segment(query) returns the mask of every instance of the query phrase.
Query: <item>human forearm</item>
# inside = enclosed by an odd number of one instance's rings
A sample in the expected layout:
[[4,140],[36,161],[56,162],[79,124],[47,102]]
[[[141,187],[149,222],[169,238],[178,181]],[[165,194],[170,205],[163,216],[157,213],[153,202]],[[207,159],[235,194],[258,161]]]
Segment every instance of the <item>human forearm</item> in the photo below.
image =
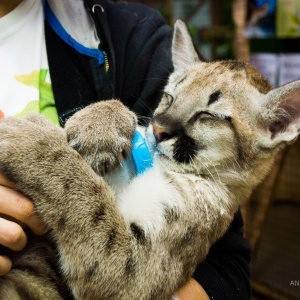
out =
[[206,292],[203,288],[195,279],[191,278],[188,282],[175,293],[172,300],[209,300],[209,297]]

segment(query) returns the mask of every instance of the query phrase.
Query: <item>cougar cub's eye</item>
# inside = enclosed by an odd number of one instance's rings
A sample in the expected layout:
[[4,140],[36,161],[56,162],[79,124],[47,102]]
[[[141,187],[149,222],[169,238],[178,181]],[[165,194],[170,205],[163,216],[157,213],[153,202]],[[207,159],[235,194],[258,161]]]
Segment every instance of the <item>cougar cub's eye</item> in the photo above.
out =
[[208,112],[199,112],[197,115],[197,119],[204,120],[212,119],[216,119],[217,117],[214,115]]
[[195,114],[191,119],[191,121],[193,121],[197,120],[202,121],[202,122],[211,120],[220,121],[225,121],[231,123],[232,121],[231,117],[220,113],[212,113],[204,111],[203,111]]
[[175,98],[171,95],[167,93],[164,94],[164,95],[167,100],[169,106],[173,103],[174,99]]

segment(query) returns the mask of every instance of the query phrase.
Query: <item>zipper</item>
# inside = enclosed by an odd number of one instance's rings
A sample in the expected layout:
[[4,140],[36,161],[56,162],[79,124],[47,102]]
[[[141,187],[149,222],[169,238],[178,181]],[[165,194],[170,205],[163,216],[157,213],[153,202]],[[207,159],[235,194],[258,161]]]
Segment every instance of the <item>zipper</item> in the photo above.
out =
[[[102,51],[104,58],[104,63],[103,68],[100,68],[104,74],[100,75],[100,79],[101,77],[102,79],[103,88],[98,91],[101,99],[108,99],[115,98],[116,91],[116,66],[115,57],[112,40],[110,34],[110,30],[106,14],[106,10],[107,0],[84,0],[88,7],[89,7],[90,13],[95,25],[97,35],[100,41],[100,50]],[[101,76],[105,76],[103,79]]]
[[[108,59],[107,54],[103,49],[102,51],[104,56],[104,60],[105,72],[107,73],[109,70],[109,63]],[[95,14],[95,11],[97,8],[101,10],[102,13],[106,12],[105,11],[102,5],[98,4],[94,4],[92,7],[92,13]],[[100,37],[97,32],[98,37],[101,43]]]
[[102,50],[104,57],[104,63],[106,74],[108,71],[110,66],[109,65],[108,56],[107,58],[107,53],[103,50]]

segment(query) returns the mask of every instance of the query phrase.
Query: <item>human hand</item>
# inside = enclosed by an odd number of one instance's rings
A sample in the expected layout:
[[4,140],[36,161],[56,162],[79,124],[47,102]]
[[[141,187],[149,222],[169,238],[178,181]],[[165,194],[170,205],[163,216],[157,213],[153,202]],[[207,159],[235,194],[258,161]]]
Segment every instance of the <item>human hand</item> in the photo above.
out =
[[205,291],[202,287],[195,279],[191,278],[185,285],[178,290],[172,298],[172,300],[209,300],[209,297]]
[[[32,203],[29,198],[17,191],[15,186],[2,175],[0,173],[0,244],[14,251],[19,251],[23,249],[27,242],[27,238],[23,228],[28,227],[37,235],[41,235],[45,233],[45,228],[39,218],[34,213],[34,208]],[[0,254],[0,276],[7,274],[11,268],[11,260],[6,256]]]

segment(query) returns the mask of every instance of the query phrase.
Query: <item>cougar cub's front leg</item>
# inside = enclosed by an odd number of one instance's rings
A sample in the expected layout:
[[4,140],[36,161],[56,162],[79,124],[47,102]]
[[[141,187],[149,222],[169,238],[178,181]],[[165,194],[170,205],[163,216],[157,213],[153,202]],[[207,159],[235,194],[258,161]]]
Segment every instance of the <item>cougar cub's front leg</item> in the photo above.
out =
[[[131,233],[115,205],[114,195],[103,179],[96,175],[90,167],[76,151],[71,148],[68,144],[65,132],[61,129],[51,125],[38,115],[22,120],[11,117],[5,118],[0,124],[0,171],[19,187],[18,188],[32,199],[36,207],[37,212],[41,215],[45,223],[52,229],[54,237],[60,249],[60,258],[63,269],[75,296],[80,299],[98,299],[100,295],[104,299],[114,299],[115,288],[111,288],[112,283],[120,288],[125,282],[123,276],[114,279],[114,271],[108,276],[102,276],[107,272],[116,268],[123,270],[128,269],[128,257],[130,253],[126,253],[129,246]],[[128,151],[125,134],[129,140],[133,133],[136,120],[132,113],[122,118],[122,109],[117,101],[104,104],[106,109],[105,118],[109,118],[108,113],[111,113],[113,122],[119,122],[116,130],[109,123],[105,123],[109,127],[102,131],[98,128],[94,136],[90,136],[92,141],[94,137],[104,143],[97,146],[109,152],[111,144],[117,152]],[[122,122],[128,120],[132,127],[125,132]],[[83,142],[89,139],[80,132],[78,141]],[[114,253],[115,242],[116,240],[121,250]],[[103,260],[100,255],[109,255],[111,259]],[[99,122],[104,123],[100,115]],[[107,282],[103,282],[102,278],[106,278]],[[99,291],[99,283],[101,283],[101,291]],[[99,135],[106,135],[107,139]],[[87,152],[89,147],[83,148]],[[119,116],[114,118],[115,113]],[[98,120],[95,116],[94,121]]]

